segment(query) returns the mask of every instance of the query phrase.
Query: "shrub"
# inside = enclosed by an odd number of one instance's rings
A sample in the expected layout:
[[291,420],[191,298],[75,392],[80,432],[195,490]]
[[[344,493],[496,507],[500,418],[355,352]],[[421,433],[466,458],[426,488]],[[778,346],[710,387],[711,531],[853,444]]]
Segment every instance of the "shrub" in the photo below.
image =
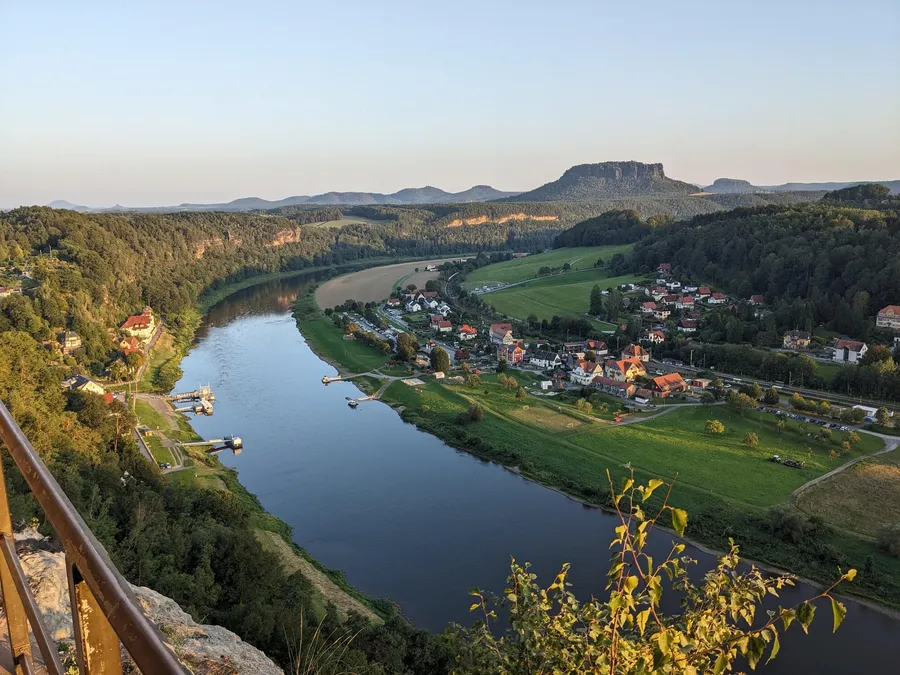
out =
[[745,436],[743,440],[744,444],[748,445],[750,447],[755,447],[759,445],[759,440],[757,434],[753,432],[748,432]]
[[705,424],[705,433],[710,434],[720,434],[724,433],[725,429],[724,425],[721,421],[717,420],[707,420]]
[[877,536],[878,545],[887,552],[896,557],[900,557],[900,523],[884,524],[879,530]]

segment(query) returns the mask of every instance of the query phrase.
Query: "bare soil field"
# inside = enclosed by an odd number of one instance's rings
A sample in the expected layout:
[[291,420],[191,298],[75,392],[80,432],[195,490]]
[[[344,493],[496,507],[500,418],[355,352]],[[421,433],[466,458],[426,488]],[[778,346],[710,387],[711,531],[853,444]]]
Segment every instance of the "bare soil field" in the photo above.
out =
[[317,304],[322,308],[333,307],[351,299],[362,302],[379,301],[388,298],[397,280],[412,274],[402,285],[413,283],[418,287],[424,287],[427,280],[437,278],[438,272],[425,272],[413,273],[416,268],[423,270],[426,265],[431,264],[438,265],[454,258],[413,262],[371,268],[331,279],[318,288],[315,295]]

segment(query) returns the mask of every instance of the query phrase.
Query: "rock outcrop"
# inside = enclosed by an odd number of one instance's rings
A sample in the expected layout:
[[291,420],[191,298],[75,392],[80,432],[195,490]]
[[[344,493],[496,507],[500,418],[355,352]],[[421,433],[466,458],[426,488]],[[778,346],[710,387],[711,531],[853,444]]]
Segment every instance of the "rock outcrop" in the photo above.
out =
[[[178,657],[195,675],[284,675],[282,670],[261,651],[242,641],[239,636],[219,626],[198,624],[171,599],[145,587],[131,586],[134,594],[148,616],[168,639]],[[18,535],[21,564],[29,582],[46,625],[57,643],[72,644],[72,625],[64,554],[34,531],[30,530]],[[5,620],[2,629],[5,634]]]
[[648,164],[631,161],[577,165],[567,170],[559,179],[526,193],[504,200],[517,202],[538,201],[594,201],[614,198],[637,197],[668,197],[687,196],[699,191],[696,186],[666,177],[661,163]]

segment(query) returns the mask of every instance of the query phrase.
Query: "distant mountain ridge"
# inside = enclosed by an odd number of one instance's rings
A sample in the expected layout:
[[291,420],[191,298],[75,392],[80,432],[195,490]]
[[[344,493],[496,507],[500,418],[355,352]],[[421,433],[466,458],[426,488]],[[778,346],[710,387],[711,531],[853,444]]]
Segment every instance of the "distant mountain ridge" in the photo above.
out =
[[118,205],[111,207],[91,207],[74,204],[64,200],[58,200],[47,204],[50,208],[66,209],[83,212],[118,211],[153,212],[205,211],[246,211],[265,210],[298,205],[405,205],[491,201],[513,196],[519,193],[498,190],[486,185],[477,185],[455,194],[432,186],[426,186],[419,188],[405,188],[390,194],[362,192],[330,192],[313,196],[299,195],[279,200],[270,200],[254,197],[241,198],[225,203],[183,203],[176,206],[150,207],[125,207]]
[[829,182],[813,183],[805,183],[795,182],[778,185],[762,186],[756,186],[745,180],[724,178],[719,178],[712,184],[703,188],[704,192],[720,194],[756,192],[794,192],[817,191],[834,191],[866,184],[880,184],[886,187],[894,194],[900,194],[900,180],[874,181]]
[[700,191],[697,186],[666,177],[661,163],[648,164],[634,161],[624,161],[577,165],[569,169],[558,179],[533,190],[505,200],[521,202],[540,201],[593,201],[614,198],[645,197],[669,197],[686,196]]

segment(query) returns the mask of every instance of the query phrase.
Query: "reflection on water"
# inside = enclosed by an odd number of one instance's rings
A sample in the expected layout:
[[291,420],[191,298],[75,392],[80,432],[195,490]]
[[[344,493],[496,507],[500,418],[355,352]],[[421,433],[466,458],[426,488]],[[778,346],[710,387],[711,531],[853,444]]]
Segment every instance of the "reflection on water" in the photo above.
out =
[[[307,286],[309,277],[297,277],[241,291],[213,309],[198,339],[199,343],[183,364],[185,385],[211,381],[217,395],[215,417],[195,419],[195,429],[207,438],[232,433],[242,436],[246,448],[241,456],[221,455],[222,461],[238,470],[243,483],[259,497],[265,508],[293,526],[296,541],[327,566],[343,570],[350,583],[369,595],[395,599],[416,625],[441,631],[448,621],[468,622],[468,590],[474,586],[501,591],[511,556],[533,562],[534,571],[549,581],[563,562],[572,562],[572,579],[578,592],[602,595],[608,543],[615,523],[609,515],[583,506],[501,468],[456,451],[402,421],[388,406],[378,402],[364,403],[352,411],[344,399],[358,391],[350,382],[322,386],[321,376],[335,371],[309,351],[289,314],[290,304]],[[809,638],[793,627],[782,645],[781,655],[764,673],[816,673],[897,672],[892,639],[900,635],[900,622],[851,602],[847,622],[832,637],[829,607],[823,606]],[[672,538],[664,532],[652,539],[653,557],[665,556]],[[797,588],[784,595],[785,605],[814,593],[810,588]],[[709,566],[713,558],[693,549],[690,554]]]

